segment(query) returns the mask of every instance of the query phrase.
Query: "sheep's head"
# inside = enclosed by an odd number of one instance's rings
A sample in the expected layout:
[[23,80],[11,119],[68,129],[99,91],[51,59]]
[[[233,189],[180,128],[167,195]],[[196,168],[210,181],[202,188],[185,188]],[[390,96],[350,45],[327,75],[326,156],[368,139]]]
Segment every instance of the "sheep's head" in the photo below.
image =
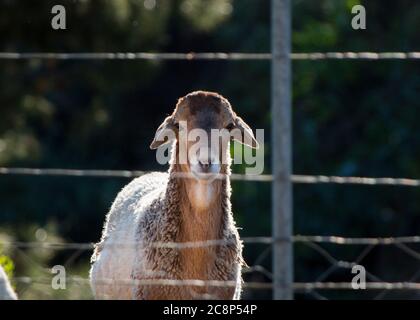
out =
[[184,172],[191,172],[195,178],[207,180],[223,171],[224,166],[229,166],[228,146],[231,139],[238,141],[253,148],[258,148],[258,144],[250,128],[233,110],[228,100],[216,93],[201,91],[197,91],[189,94],[179,99],[175,109],[171,116],[167,117],[157,130],[150,148],[155,149],[167,143],[177,140],[177,160]]

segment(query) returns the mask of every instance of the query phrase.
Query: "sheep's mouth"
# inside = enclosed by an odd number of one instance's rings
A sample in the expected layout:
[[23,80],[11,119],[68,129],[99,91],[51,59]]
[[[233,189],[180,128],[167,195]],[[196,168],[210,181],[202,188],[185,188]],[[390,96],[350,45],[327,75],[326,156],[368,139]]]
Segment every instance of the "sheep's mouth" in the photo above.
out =
[[209,183],[213,181],[219,177],[221,173],[217,172],[208,172],[198,171],[191,168],[191,173],[195,179],[200,181],[204,181],[207,183]]
[[197,172],[193,170],[191,172],[194,177],[200,180],[206,180],[215,179],[218,175],[218,173],[208,172]]

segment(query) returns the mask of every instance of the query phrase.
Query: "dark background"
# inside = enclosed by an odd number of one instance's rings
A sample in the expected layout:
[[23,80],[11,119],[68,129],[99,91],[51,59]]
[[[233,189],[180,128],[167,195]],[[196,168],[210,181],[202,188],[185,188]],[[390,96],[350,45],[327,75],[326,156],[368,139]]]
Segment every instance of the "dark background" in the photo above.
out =
[[[220,92],[230,100],[235,110],[254,128],[265,129],[265,173],[270,173],[270,66],[268,61],[117,61],[97,60],[67,61],[66,60],[0,60],[0,167],[19,167],[99,169],[167,170],[156,163],[155,153],[148,148],[158,124],[173,110],[177,98],[193,90],[202,89]],[[420,94],[419,62],[411,60],[388,60],[384,61],[293,61],[293,165],[295,174],[350,175],[376,177],[420,177]],[[270,52],[270,2],[266,0],[157,0],[154,7],[151,0],[20,1],[0,0],[0,50],[14,52]],[[0,176],[0,241],[94,242],[99,239],[104,217],[116,194],[129,180],[119,178],[35,177]],[[293,0],[293,52],[332,51],[419,51],[420,3],[416,0]],[[337,235],[351,237],[417,236],[420,227],[420,189],[406,187],[314,185],[294,185],[294,233],[309,235]],[[233,182],[233,210],[242,236],[269,236],[271,232],[270,184],[258,182]],[[69,274],[87,277],[89,252],[25,249],[3,246],[3,261],[8,261],[10,274],[35,277],[48,276],[47,267],[68,262]],[[395,247],[375,247],[362,262],[369,271],[386,281],[408,281],[420,266],[417,260]],[[296,244],[295,280],[300,282],[313,281],[331,265],[318,252],[303,244]],[[57,292],[45,287],[14,281],[21,298],[90,298],[88,289],[75,286],[65,292]],[[261,265],[270,270],[270,255],[267,246],[250,244],[245,249],[245,259],[250,266]],[[338,259],[353,261],[365,247],[324,245],[325,249]],[[63,4],[67,11],[67,30],[54,31],[51,27],[51,7],[57,4]],[[351,6],[361,3],[366,6],[367,30],[351,29]],[[370,298],[369,292],[322,292],[329,298]],[[324,281],[343,281],[351,279],[350,270],[337,270]],[[246,298],[270,298],[270,291],[246,290]],[[270,281],[269,277],[259,272],[246,273],[246,281]],[[411,292],[399,292],[389,296],[399,298],[416,296]],[[313,295],[299,294],[297,298],[313,298]],[[242,168],[234,167],[234,172],[240,172]]]

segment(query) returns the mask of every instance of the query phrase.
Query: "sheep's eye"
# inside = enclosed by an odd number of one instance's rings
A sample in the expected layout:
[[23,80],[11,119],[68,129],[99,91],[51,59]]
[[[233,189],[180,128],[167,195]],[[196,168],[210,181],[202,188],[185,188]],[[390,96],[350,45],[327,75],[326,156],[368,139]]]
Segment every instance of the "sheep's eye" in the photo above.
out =
[[230,131],[230,130],[234,129],[234,125],[235,124],[232,123],[228,124],[225,128]]

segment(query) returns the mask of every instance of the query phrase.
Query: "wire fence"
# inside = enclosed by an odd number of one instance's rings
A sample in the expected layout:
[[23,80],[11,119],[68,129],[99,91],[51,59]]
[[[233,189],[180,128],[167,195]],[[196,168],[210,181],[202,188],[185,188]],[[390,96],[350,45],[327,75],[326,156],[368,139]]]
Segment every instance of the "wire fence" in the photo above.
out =
[[[345,271],[349,276],[353,267],[357,265],[363,265],[368,255],[379,246],[396,248],[415,261],[420,268],[420,253],[409,245],[420,244],[420,236],[405,237],[369,238],[348,238],[332,236],[314,236],[296,235],[291,239],[277,239],[270,237],[242,237],[246,249],[247,245],[260,244],[269,245],[255,260],[251,265],[244,268],[243,273],[246,280],[243,284],[245,295],[252,290],[269,290],[273,289],[272,274],[262,263],[270,252],[272,245],[280,241],[292,241],[295,246],[302,245],[313,250],[317,254],[324,259],[328,267],[310,282],[293,282],[293,290],[297,293],[308,295],[316,299],[327,299],[326,293],[332,290],[337,291],[355,291],[354,284],[350,281],[346,282],[329,280],[334,274]],[[83,253],[90,252],[94,249],[94,243],[76,243],[44,242],[40,241],[32,242],[0,241],[0,246],[7,250],[13,250],[16,256],[21,256],[34,266],[38,263],[30,256],[27,250],[51,250],[68,251],[72,253],[62,262],[63,267],[68,267],[78,259]],[[357,290],[357,292],[372,291],[374,299],[383,299],[392,292],[401,292],[408,293],[410,297],[418,297],[420,293],[419,270],[410,276],[408,281],[388,281],[366,269],[366,277],[365,290]],[[158,278],[156,279],[97,279],[98,284],[157,286],[220,287],[235,287],[236,283],[232,281],[225,281],[190,279],[183,280]],[[36,287],[42,287],[44,296],[53,295],[52,282],[54,277],[49,267],[38,265],[39,272],[37,276],[18,276],[13,278],[13,282],[20,286],[20,293],[24,294],[25,290]],[[187,242],[177,243],[173,242],[155,243],[151,245],[158,247],[182,250],[190,248],[226,245],[226,240],[208,240],[210,241]],[[339,259],[329,252],[324,245],[344,246],[351,247],[355,246],[359,247],[359,253],[351,260]],[[67,275],[66,282],[75,290],[86,290],[90,285],[90,281],[86,274]],[[132,243],[116,243],[112,244],[122,249],[138,244]]]
[[[304,245],[317,253],[328,263],[328,267],[310,282],[293,282],[293,290],[297,293],[302,293],[317,299],[328,299],[322,292],[332,290],[354,290],[351,282],[332,282],[327,280],[341,269],[350,272],[355,265],[359,265],[373,249],[379,246],[393,246],[420,262],[420,253],[408,245],[420,244],[420,236],[389,238],[347,238],[331,236],[307,236],[297,235],[290,239],[263,237],[246,237],[242,239],[246,246],[258,244],[268,245],[267,249],[263,250],[252,265],[244,268],[244,276],[251,275],[244,285],[245,290],[271,290],[273,286],[273,274],[260,263],[270,254],[272,247],[275,243],[292,241],[296,245]],[[0,52],[0,60],[31,59],[88,60],[95,59],[112,60],[269,60],[274,57],[269,53],[30,53]],[[49,168],[10,168],[0,167],[0,175],[58,176],[110,178],[133,178],[149,173],[149,171],[135,170],[92,170]],[[298,184],[335,184],[376,185],[420,187],[420,179],[381,177],[359,177],[312,175],[296,175],[291,175],[291,182]],[[76,261],[80,255],[93,250],[93,243],[15,242],[2,241],[0,246],[13,251],[33,265],[37,264],[26,251],[31,250],[47,250],[74,251],[62,264],[67,266]],[[420,60],[420,52],[313,52],[311,53],[294,53],[289,57],[294,60]],[[389,282],[366,270],[367,281],[366,290],[380,291],[373,296],[374,300],[385,298],[391,291],[411,291],[416,298],[420,289],[420,282],[416,282],[420,276],[420,272],[416,272],[405,282]],[[39,288],[38,294],[48,298],[53,296],[51,286],[52,276],[49,267],[38,265],[38,276],[19,276],[12,279],[20,287],[20,295],[30,288]],[[153,279],[145,280],[119,279],[118,283],[126,285],[147,285],[229,287],[237,285],[231,281],[206,281],[195,279],[180,280],[172,279]],[[351,261],[336,258],[323,247],[324,244],[347,246],[362,246],[363,248],[358,256]],[[222,245],[224,241],[212,240],[203,242],[185,243],[158,243],[154,246],[181,249]],[[229,179],[236,181],[273,182],[273,176],[269,174],[256,175],[232,174]],[[89,279],[84,275],[67,275],[66,281],[76,286],[74,290],[86,289],[89,285]],[[99,279],[103,284],[116,283],[113,279]],[[265,281],[253,281],[256,274],[263,276]],[[123,247],[135,244],[116,244]]]
[[[262,250],[252,266],[247,266],[243,271],[245,277],[250,274],[263,276],[266,281],[254,281],[252,275],[243,285],[245,292],[249,290],[273,290],[273,273],[260,263],[270,254],[273,245],[280,242],[292,242],[296,245],[302,244],[318,253],[328,264],[326,270],[322,272],[311,282],[296,282],[292,284],[294,292],[308,295],[315,299],[328,299],[324,293],[332,290],[349,291],[354,290],[352,282],[332,282],[327,280],[337,272],[345,270],[350,274],[353,267],[361,264],[368,254],[375,248],[379,246],[393,246],[420,262],[420,253],[408,246],[420,243],[420,236],[377,238],[348,238],[333,236],[311,236],[295,235],[292,239],[267,237],[246,237],[241,239],[246,246],[258,244],[269,245],[268,249]],[[87,177],[106,178],[135,178],[151,172],[140,170],[92,170],[53,168],[12,168],[0,167],[0,175],[49,176]],[[298,184],[337,184],[378,185],[416,187],[420,186],[420,179],[380,177],[379,178],[365,177],[311,175],[295,175],[291,175],[292,182]],[[63,265],[67,266],[76,260],[82,253],[94,250],[94,243],[26,242],[0,242],[0,247],[14,250],[32,264],[36,264],[24,250],[34,250],[75,251],[64,261]],[[371,272],[366,271],[367,281],[364,286],[366,290],[378,292],[373,295],[373,299],[383,299],[391,292],[397,291],[404,292],[411,292],[412,297],[419,297],[420,282],[416,282],[420,276],[420,271],[415,273],[406,282],[389,282]],[[184,280],[170,279],[152,279],[144,280],[122,279],[98,279],[101,284],[137,285],[152,286],[234,287],[236,283],[232,281],[224,281],[189,279]],[[40,291],[48,298],[53,296],[51,287],[52,279],[50,268],[39,265],[42,275],[38,276],[21,276],[13,278],[14,283],[26,286],[20,289],[21,295],[30,288],[41,287]],[[336,258],[324,248],[323,244],[346,246],[363,246],[361,252],[355,259],[350,261]],[[179,243],[156,243],[152,246],[179,249],[217,246],[227,243],[223,239],[206,241]],[[66,282],[75,286],[73,290],[82,290],[89,291],[90,279],[85,275],[71,275],[66,277]],[[238,181],[271,182],[274,177],[269,174],[255,175],[231,174],[229,179]],[[136,245],[136,244],[121,243],[113,245],[123,248]]]

